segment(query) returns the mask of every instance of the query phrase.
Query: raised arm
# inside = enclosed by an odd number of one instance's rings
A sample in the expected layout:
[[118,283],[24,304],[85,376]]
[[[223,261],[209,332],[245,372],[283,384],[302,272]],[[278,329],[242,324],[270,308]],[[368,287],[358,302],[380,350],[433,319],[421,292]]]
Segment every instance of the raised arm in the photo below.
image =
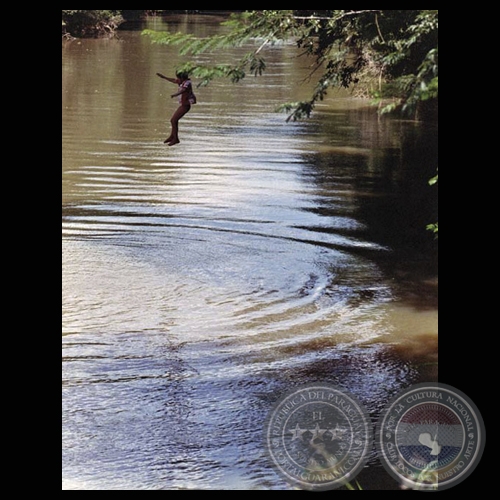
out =
[[167,77],[160,73],[156,73],[157,76],[172,83],[177,84],[179,83],[179,80],[175,78],[171,78]]

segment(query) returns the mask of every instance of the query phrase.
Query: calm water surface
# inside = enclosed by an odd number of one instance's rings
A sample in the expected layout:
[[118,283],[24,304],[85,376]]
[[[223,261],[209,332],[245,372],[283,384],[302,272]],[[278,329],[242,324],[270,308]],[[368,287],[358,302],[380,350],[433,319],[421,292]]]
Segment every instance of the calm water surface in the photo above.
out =
[[[175,104],[169,97],[176,88],[154,76],[157,71],[172,75],[179,60],[175,49],[153,45],[137,31],[122,31],[119,40],[81,40],[63,45],[63,244],[63,488],[68,489],[290,489],[269,465],[262,444],[263,422],[273,402],[287,389],[309,381],[328,381],[350,391],[367,406],[374,420],[389,398],[411,383],[437,380],[437,291],[436,246],[424,226],[436,219],[434,193],[426,184],[436,169],[437,132],[432,126],[389,118],[379,119],[368,103],[335,94],[321,106],[310,121],[292,125],[273,110],[281,103],[307,97],[310,86],[301,83],[310,70],[291,45],[273,47],[268,55],[270,71],[261,79],[250,78],[235,87],[224,80],[197,90],[199,102],[181,123],[181,145],[170,149],[163,144]],[[374,457],[358,479],[368,489],[397,488]],[[213,18],[191,17],[172,18],[169,25],[202,36],[218,30]],[[226,62],[249,48],[225,52],[224,57],[203,56],[213,62]],[[151,23],[161,30],[161,20]]]

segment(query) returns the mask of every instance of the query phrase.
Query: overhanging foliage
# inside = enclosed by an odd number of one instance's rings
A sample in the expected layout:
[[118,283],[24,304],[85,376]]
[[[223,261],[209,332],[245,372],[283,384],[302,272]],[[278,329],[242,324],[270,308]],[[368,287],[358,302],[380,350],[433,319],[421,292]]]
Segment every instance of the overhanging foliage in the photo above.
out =
[[415,113],[420,102],[438,97],[438,10],[324,10],[320,11],[288,10],[260,10],[234,14],[224,24],[229,30],[227,34],[200,39],[190,34],[144,31],[144,35],[149,36],[153,42],[178,46],[182,55],[194,56],[209,51],[218,51],[224,48],[254,44],[252,48],[234,65],[203,66],[190,61],[180,69],[188,71],[206,86],[213,78],[228,77],[235,83],[250,74],[257,76],[266,71],[265,47],[278,42],[294,40],[304,56],[312,57],[315,62],[311,70],[311,77],[318,74],[316,88],[308,101],[286,104],[282,108],[290,113],[289,119],[295,120],[310,115],[317,103],[324,99],[330,89],[334,87],[350,88],[354,85],[363,85],[367,72],[380,83],[373,96],[381,99],[389,97],[397,99],[382,111],[391,111],[398,107],[410,114]]

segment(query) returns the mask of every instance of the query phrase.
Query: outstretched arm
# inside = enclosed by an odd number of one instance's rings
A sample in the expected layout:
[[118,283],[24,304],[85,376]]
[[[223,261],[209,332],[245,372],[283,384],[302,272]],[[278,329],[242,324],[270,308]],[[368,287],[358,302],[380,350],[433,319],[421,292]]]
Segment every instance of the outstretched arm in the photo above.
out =
[[157,76],[168,81],[172,83],[177,84],[179,83],[179,80],[177,79],[167,77],[160,73],[156,73]]

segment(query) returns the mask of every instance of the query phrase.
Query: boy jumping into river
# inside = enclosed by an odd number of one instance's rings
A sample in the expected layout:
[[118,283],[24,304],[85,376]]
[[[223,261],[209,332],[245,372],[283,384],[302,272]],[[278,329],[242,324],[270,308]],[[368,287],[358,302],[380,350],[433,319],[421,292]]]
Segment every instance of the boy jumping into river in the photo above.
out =
[[196,104],[196,97],[193,92],[192,83],[187,73],[180,72],[176,74],[177,78],[169,78],[157,72],[157,76],[170,82],[179,85],[179,91],[175,94],[171,95],[172,98],[179,97],[179,101],[180,105],[174,114],[171,119],[172,130],[170,136],[163,142],[171,146],[181,143],[178,136],[179,128],[179,120],[183,117],[190,111],[192,104]]

